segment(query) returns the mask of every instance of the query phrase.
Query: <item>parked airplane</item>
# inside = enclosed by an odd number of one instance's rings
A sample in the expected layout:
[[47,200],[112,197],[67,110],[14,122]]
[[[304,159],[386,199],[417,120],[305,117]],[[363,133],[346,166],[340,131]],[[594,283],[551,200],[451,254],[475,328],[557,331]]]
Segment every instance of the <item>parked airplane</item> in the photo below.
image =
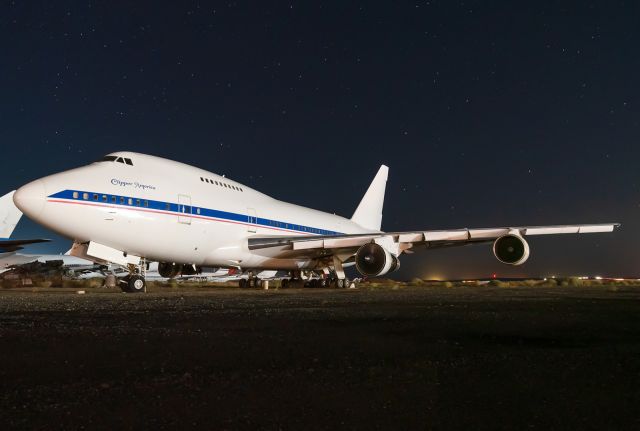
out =
[[36,180],[20,188],[14,195],[15,204],[33,220],[75,242],[70,254],[100,263],[112,263],[128,266],[131,274],[122,281],[124,291],[139,292],[145,288],[145,261],[159,261],[159,274],[169,277],[198,266],[237,268],[247,271],[288,270],[295,281],[310,271],[321,273],[341,287],[345,284],[344,265],[353,263],[361,274],[372,277],[386,274],[399,269],[401,254],[420,248],[436,248],[483,242],[492,243],[494,256],[504,264],[521,265],[528,259],[530,251],[525,236],[553,234],[611,232],[619,225],[613,223],[569,226],[513,227],[397,232],[381,232],[382,212],[388,169],[382,166],[350,219],[277,200],[230,179],[195,167],[158,157],[130,152],[116,152],[88,165]]
[[9,239],[21,218],[23,213],[15,206],[13,199],[14,191],[0,197],[0,273],[1,273],[14,266],[35,262],[45,263],[51,261],[63,261],[63,265],[72,268],[80,268],[88,266],[96,266],[93,262],[72,256],[51,255],[41,254],[40,255],[15,253],[22,249],[24,245],[46,242],[50,240],[40,239],[16,240]]
[[14,205],[13,198],[15,191],[12,191],[0,198],[0,257],[8,253],[13,253],[23,248],[24,245],[46,242],[50,240],[42,239],[12,240],[10,238],[22,216],[22,212]]
[[76,273],[86,271],[92,271],[100,269],[100,266],[89,260],[73,256],[66,255],[38,254],[9,253],[5,255],[0,255],[0,273],[14,267],[36,262],[45,264],[51,262],[61,262],[62,267],[67,271]]

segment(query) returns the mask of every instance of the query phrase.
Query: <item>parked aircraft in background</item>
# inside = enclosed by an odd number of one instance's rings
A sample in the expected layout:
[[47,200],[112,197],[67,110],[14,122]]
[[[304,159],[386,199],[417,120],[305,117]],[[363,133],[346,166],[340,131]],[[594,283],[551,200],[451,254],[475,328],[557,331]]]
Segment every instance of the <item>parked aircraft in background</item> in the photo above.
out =
[[89,260],[67,255],[56,255],[44,254],[40,255],[34,254],[9,253],[5,255],[0,255],[0,273],[1,273],[12,267],[18,266],[30,263],[39,262],[45,264],[51,262],[61,262],[64,269],[71,272],[92,271],[100,269],[100,266]]
[[113,263],[129,267],[130,273],[123,281],[123,289],[132,292],[144,291],[145,261],[159,261],[159,275],[169,277],[194,271],[199,267],[234,268],[250,272],[249,283],[255,285],[258,279],[252,275],[264,270],[287,270],[292,280],[299,280],[306,274],[315,273],[331,279],[340,287],[345,285],[344,265],[353,263],[361,274],[370,277],[383,275],[399,269],[399,255],[421,248],[441,248],[473,243],[492,243],[494,256],[504,264],[521,265],[529,258],[530,248],[524,236],[556,234],[610,232],[619,226],[615,223],[560,226],[514,226],[476,229],[426,230],[387,233],[381,231],[382,212],[388,169],[382,166],[350,219],[277,200],[228,178],[185,164],[153,156],[129,152],[115,152],[92,164],[36,180],[20,188],[14,195],[14,203],[34,221],[75,242],[70,254],[100,263]]
[[50,240],[42,239],[37,239],[15,240],[10,239],[11,236],[22,216],[22,212],[14,205],[13,198],[15,191],[12,191],[0,198],[0,257],[8,253],[13,253],[23,248],[24,245],[46,242]]

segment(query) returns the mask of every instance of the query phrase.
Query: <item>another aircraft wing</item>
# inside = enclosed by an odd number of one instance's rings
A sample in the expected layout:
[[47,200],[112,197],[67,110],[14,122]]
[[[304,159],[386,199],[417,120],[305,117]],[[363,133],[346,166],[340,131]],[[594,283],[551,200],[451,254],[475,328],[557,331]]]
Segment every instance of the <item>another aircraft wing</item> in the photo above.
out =
[[363,245],[379,239],[397,245],[399,253],[405,252],[414,247],[438,248],[464,245],[473,243],[490,242],[509,233],[516,233],[523,236],[611,232],[621,225],[617,223],[600,224],[509,227],[443,230],[354,234],[315,236],[283,236],[279,237],[265,236],[257,236],[248,239],[248,248],[259,255],[262,249],[268,255],[280,254],[287,257],[299,255],[304,256],[330,256],[334,251],[347,252],[349,248],[354,250]]
[[24,245],[34,244],[37,243],[49,242],[52,240],[46,239],[28,239],[24,240],[0,240],[0,253],[5,253],[17,251],[22,249]]

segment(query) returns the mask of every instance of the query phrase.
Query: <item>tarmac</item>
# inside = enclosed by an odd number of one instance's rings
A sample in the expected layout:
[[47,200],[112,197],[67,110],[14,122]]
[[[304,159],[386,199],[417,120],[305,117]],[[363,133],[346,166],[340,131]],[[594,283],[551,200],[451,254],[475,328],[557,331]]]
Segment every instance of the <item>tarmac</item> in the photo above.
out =
[[82,295],[68,289],[0,289],[0,423],[3,429],[387,429],[640,429],[640,288],[616,287],[496,288],[485,286],[448,288],[422,287],[393,288],[252,290],[232,288],[204,289],[163,288],[144,294],[126,294],[104,289],[88,289]]

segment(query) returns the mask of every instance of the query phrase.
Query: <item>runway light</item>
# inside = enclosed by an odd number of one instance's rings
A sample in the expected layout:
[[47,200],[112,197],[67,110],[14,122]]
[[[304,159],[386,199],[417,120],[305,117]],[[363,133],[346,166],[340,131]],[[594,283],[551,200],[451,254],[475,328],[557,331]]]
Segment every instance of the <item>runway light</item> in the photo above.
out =
[[604,279],[600,276],[596,276],[595,279],[597,280],[601,280]]

